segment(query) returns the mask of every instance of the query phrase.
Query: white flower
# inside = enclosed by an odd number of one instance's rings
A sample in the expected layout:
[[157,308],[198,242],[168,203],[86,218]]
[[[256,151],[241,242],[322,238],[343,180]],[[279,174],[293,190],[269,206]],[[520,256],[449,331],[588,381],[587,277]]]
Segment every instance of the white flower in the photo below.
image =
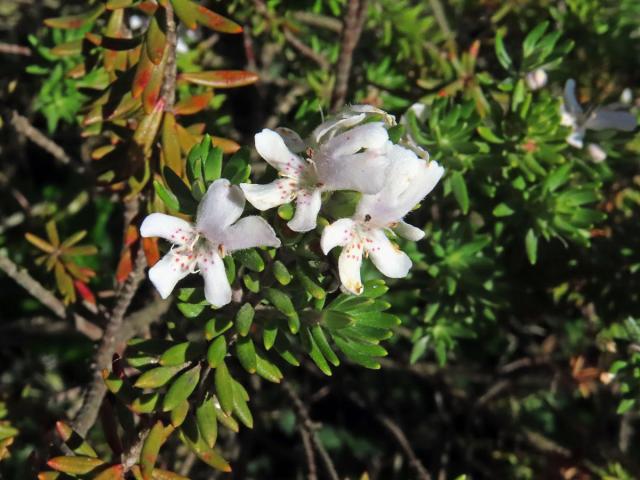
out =
[[[624,131],[631,131],[635,129],[637,125],[636,118],[628,112],[618,110],[615,104],[596,108],[585,113],[576,98],[575,93],[576,85],[574,79],[568,79],[565,85],[564,98],[561,114],[561,125],[571,127],[572,131],[567,138],[567,142],[572,146],[576,148],[583,148],[584,144],[584,138],[587,129],[596,130],[601,130],[610,129]],[[591,144],[599,149],[598,158],[602,157],[600,161],[607,157],[603,149],[595,144]]]
[[141,29],[147,25],[148,23],[148,18],[143,16],[134,14],[130,16],[129,21],[129,28],[134,31],[137,30]]
[[423,231],[403,221],[403,217],[433,189],[444,173],[444,169],[435,161],[428,162],[419,158],[410,150],[395,144],[388,153],[393,159],[384,188],[377,194],[363,196],[358,205],[355,214],[350,218],[339,219],[324,229],[321,238],[321,247],[325,254],[337,246],[343,246],[338,265],[340,278],[346,290],[359,295],[363,289],[360,277],[360,271],[363,255],[369,257],[379,271],[388,277],[399,278],[406,276],[412,264],[408,256],[387,238],[386,232],[391,230],[400,236],[413,241],[420,240],[424,235]]
[[539,68],[528,73],[525,77],[525,81],[530,90],[534,91],[543,88],[547,83],[548,77],[546,72],[543,68]]
[[304,159],[297,154],[305,150],[306,145],[296,133],[288,129],[280,129],[276,131],[265,129],[255,136],[256,149],[262,158],[279,171],[280,178],[269,184],[244,184],[240,185],[248,201],[259,210],[268,210],[296,199],[296,210],[293,219],[287,223],[290,229],[299,232],[305,232],[315,228],[317,215],[321,207],[321,192],[341,190],[353,190],[365,193],[376,193],[383,187],[386,171],[390,162],[386,155],[386,151],[390,144],[384,122],[370,122],[342,131],[344,123],[339,126],[335,124],[318,135],[321,141],[315,148],[309,148],[305,153],[309,158]]
[[172,248],[160,261],[149,270],[149,278],[163,298],[168,298],[178,281],[191,273],[199,273],[204,277],[206,301],[219,307],[231,302],[231,289],[226,274],[223,259],[226,253],[259,246],[280,247],[280,242],[273,230],[263,218],[256,216],[250,216],[240,219],[245,203],[241,190],[225,179],[219,179],[210,185],[199,206],[195,225],[176,217],[159,213],[154,213],[146,217],[140,228],[140,232],[143,237],[161,237],[172,243]]
[[342,111],[332,118],[322,123],[315,128],[311,136],[314,147],[330,140],[336,135],[345,131],[361,123],[371,116],[375,116],[380,117],[384,124],[391,127],[396,125],[395,117],[376,107],[364,104],[365,105],[352,105],[345,107]]

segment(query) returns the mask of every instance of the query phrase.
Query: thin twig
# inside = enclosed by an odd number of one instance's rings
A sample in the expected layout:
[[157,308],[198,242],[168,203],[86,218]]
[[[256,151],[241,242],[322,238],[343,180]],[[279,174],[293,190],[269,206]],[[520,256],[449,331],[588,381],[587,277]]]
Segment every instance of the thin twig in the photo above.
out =
[[0,269],[28,292],[32,296],[54,313],[58,317],[63,319],[67,318],[66,309],[63,303],[29,274],[26,269],[19,269],[17,265],[5,255],[0,255]]
[[325,56],[315,51],[296,36],[290,29],[285,26],[283,30],[284,37],[288,43],[302,54],[316,63],[324,70],[329,70],[330,66],[330,63]]
[[339,34],[342,32],[342,24],[339,20],[332,17],[314,13],[307,11],[297,11],[293,13],[293,18],[305,24],[321,28],[324,28],[335,32]]
[[309,471],[308,476],[309,480],[313,480],[317,479],[317,470],[312,444],[318,452],[328,474],[332,480],[339,480],[339,476],[331,459],[323,444],[320,442],[315,433],[317,427],[312,420],[306,407],[291,385],[284,380],[281,384],[284,390],[292,401],[300,424],[300,430],[303,443]]
[[367,411],[373,411],[376,419],[387,429],[399,445],[408,459],[410,464],[414,469],[419,480],[431,480],[432,478],[430,474],[419,459],[416,454],[407,438],[399,425],[393,421],[390,417],[369,407],[364,400],[354,393],[347,394],[353,402],[361,408]]
[[11,44],[0,42],[0,53],[16,55],[28,56],[32,55],[31,49],[27,47],[19,45]]
[[335,111],[339,109],[344,105],[347,93],[353,58],[353,54],[361,35],[367,12],[367,0],[349,0],[346,11],[344,15],[341,46],[340,54],[336,68],[336,78],[332,98],[332,110]]
[[12,113],[11,122],[17,132],[23,135],[49,153],[57,160],[61,163],[66,165],[71,163],[71,158],[64,150],[64,149],[33,126],[28,119],[14,110]]
[[102,375],[102,370],[109,367],[114,353],[118,344],[119,332],[122,327],[124,316],[140,284],[144,278],[144,269],[146,265],[146,260],[143,249],[140,248],[136,258],[134,268],[122,290],[110,317],[99,347],[94,358],[94,362],[92,366],[93,374],[92,380],[86,391],[83,405],[74,420],[74,428],[81,436],[85,436],[88,431],[96,421],[102,401],[106,392],[106,388]]

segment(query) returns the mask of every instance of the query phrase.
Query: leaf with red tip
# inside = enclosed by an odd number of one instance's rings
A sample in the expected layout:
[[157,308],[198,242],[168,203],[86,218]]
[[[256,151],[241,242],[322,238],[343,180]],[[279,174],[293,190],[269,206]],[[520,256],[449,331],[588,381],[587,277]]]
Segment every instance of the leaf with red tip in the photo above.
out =
[[81,14],[52,18],[44,19],[44,24],[51,28],[66,29],[78,29],[98,18],[105,10],[104,4],[100,4],[95,8],[87,12]]
[[158,9],[155,15],[151,18],[148,30],[147,29],[145,44],[147,51],[147,56],[154,64],[158,65],[162,60],[166,45],[167,42],[166,35],[161,26],[161,22],[164,23],[164,19],[165,9]]
[[116,279],[118,283],[124,282],[129,276],[133,269],[131,253],[130,249],[123,250],[123,252],[118,263],[116,274]]
[[174,111],[176,115],[192,115],[201,111],[207,107],[213,98],[213,91],[209,91],[199,95],[195,95],[182,100],[175,105]]
[[181,176],[183,168],[181,158],[181,151],[174,114],[167,113],[164,118],[162,132],[162,149],[164,165],[165,165],[175,172],[179,176]]
[[92,479],[94,480],[124,480],[124,468],[122,464],[118,464],[110,467],[99,474]]
[[93,305],[96,305],[96,299],[93,293],[85,283],[79,280],[74,280],[74,286],[76,290],[85,301]]
[[131,91],[134,98],[138,98],[141,96],[151,79],[155,65],[150,60],[147,55],[146,48],[143,48],[140,53],[140,57],[135,74]]
[[259,79],[258,75],[253,72],[238,70],[222,70],[218,71],[199,72],[189,73],[184,73],[180,75],[180,79],[192,83],[208,87],[219,88],[234,88],[249,85],[254,83]]
[[198,15],[197,8],[198,6],[189,0],[171,0],[171,4],[172,4],[176,14],[186,27],[190,29],[195,29],[197,25],[197,19]]
[[149,15],[153,15],[157,9],[158,7],[157,3],[154,1],[150,0],[146,0],[141,2],[136,5],[136,8],[145,13]]
[[160,127],[160,123],[162,119],[164,107],[164,101],[160,100],[155,104],[153,111],[141,120],[134,134],[133,139],[142,149],[145,155],[150,154],[153,143]]
[[165,55],[162,62],[153,68],[152,75],[143,92],[142,99],[143,108],[147,114],[151,113],[160,95],[166,64],[167,55]]
[[213,30],[218,32],[235,34],[240,33],[243,31],[242,27],[236,23],[200,5],[196,9],[196,21],[200,24]]
[[47,463],[47,465],[55,470],[65,473],[72,474],[78,474],[83,475],[91,472],[105,462],[97,458],[82,456],[61,456],[50,459]]
[[140,457],[141,472],[144,480],[151,480],[154,467],[161,447],[164,440],[164,425],[159,420],[152,428],[143,445]]
[[143,37],[141,36],[130,38],[122,38],[111,36],[103,36],[91,33],[87,33],[85,36],[86,40],[97,46],[99,46],[108,50],[119,51],[125,51],[134,49],[142,43]]

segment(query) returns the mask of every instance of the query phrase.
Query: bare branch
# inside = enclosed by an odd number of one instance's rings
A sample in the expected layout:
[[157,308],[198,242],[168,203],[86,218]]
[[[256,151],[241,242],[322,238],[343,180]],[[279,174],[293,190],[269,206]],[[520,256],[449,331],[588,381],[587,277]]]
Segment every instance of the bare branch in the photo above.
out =
[[71,157],[56,143],[33,126],[28,119],[14,110],[12,114],[11,122],[17,132],[23,135],[49,153],[57,160],[61,163],[67,165],[71,163]]
[[293,18],[305,24],[321,28],[324,28],[335,32],[339,34],[342,33],[342,23],[338,20],[332,17],[314,13],[307,11],[297,11],[293,13]]
[[170,112],[172,111],[175,103],[176,83],[177,74],[176,57],[176,49],[177,41],[176,26],[173,7],[170,2],[166,2],[165,8],[166,14],[166,47],[168,50],[167,55],[168,55],[162,88],[160,98],[164,100],[165,104],[164,109]]
[[27,56],[31,56],[32,52],[30,48],[24,46],[0,42],[0,53]]
[[284,36],[288,43],[302,54],[316,63],[324,70],[328,70],[330,68],[330,64],[324,55],[316,52],[296,36],[286,25],[283,31]]
[[353,58],[353,54],[361,35],[367,12],[367,0],[349,0],[346,11],[344,15],[341,46],[340,54],[336,68],[336,79],[332,97],[332,110],[335,111],[339,109],[344,105],[347,93]]
[[317,469],[315,463],[315,459],[311,444],[312,442],[318,452],[328,474],[331,480],[340,480],[332,460],[324,447],[317,437],[315,433],[317,426],[312,420],[306,407],[292,386],[284,380],[281,384],[284,390],[292,401],[300,424],[300,430],[303,443],[309,471],[308,480],[317,480]]

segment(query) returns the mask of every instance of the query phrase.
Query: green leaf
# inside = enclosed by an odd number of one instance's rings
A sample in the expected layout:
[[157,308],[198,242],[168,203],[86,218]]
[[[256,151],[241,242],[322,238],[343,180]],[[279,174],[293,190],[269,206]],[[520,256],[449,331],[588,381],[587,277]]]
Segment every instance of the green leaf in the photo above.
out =
[[265,267],[264,261],[259,253],[254,249],[248,249],[244,250],[241,250],[233,253],[234,257],[243,265],[250,270],[257,272],[262,272]]
[[331,330],[336,330],[348,327],[350,325],[354,322],[353,318],[349,315],[340,311],[326,310],[324,313],[322,322],[325,327]]
[[505,203],[500,203],[500,204],[496,206],[493,210],[493,215],[497,217],[504,217],[509,216],[516,212],[512,209]]
[[461,172],[455,170],[450,176],[452,190],[457,201],[464,214],[467,214],[469,209],[469,198],[465,180]]
[[248,337],[242,337],[237,340],[236,345],[236,353],[239,361],[243,368],[252,374],[256,372],[257,366],[256,350],[252,339]]
[[180,365],[176,366],[166,366],[158,367],[143,373],[135,382],[134,386],[140,388],[158,388],[167,384],[184,366]]
[[196,409],[196,422],[203,439],[208,446],[212,448],[215,444],[217,437],[217,416],[213,397],[204,400]]
[[203,167],[204,172],[204,178],[207,183],[210,183],[220,178],[222,170],[223,153],[221,149],[217,147],[210,150]]
[[533,229],[529,229],[526,235],[525,240],[525,245],[527,254],[529,261],[532,265],[535,265],[537,258],[537,253],[538,239]]
[[300,321],[297,313],[289,296],[282,291],[272,288],[265,288],[263,291],[265,297],[273,306],[287,317],[291,333],[297,333],[300,326]]
[[280,383],[283,377],[282,373],[278,367],[273,363],[268,360],[263,354],[256,350],[257,364],[256,369],[256,373],[265,379],[271,382],[276,383]]
[[315,340],[311,334],[308,328],[305,326],[300,330],[303,341],[307,349],[308,354],[313,361],[324,374],[328,376],[333,375],[327,361],[321,352]]
[[302,286],[313,298],[321,300],[325,298],[326,294],[325,290],[312,279],[302,268],[298,267],[296,270],[296,276]]
[[292,277],[285,265],[281,261],[277,260],[272,264],[273,272],[274,276],[279,283],[284,286],[289,284],[292,278]]
[[152,428],[144,442],[142,448],[140,455],[140,463],[142,475],[144,480],[151,480],[154,467],[161,447],[165,439],[164,432],[164,426],[161,421],[157,421]]
[[500,144],[504,143],[504,140],[498,137],[492,130],[487,127],[483,126],[478,126],[477,131],[480,135],[483,138],[491,143]]
[[233,389],[234,411],[238,419],[248,428],[253,428],[253,418],[247,403],[248,396],[241,384],[234,380],[233,383]]
[[507,71],[511,70],[513,64],[511,59],[504,45],[503,36],[502,31],[498,31],[495,38],[495,50],[498,60],[503,67]]
[[636,400],[632,398],[627,398],[629,399],[623,399],[618,406],[616,413],[618,414],[622,414],[628,411],[635,406]]
[[175,408],[192,394],[199,382],[201,368],[199,363],[196,366],[180,375],[172,384],[164,397],[163,406],[163,411],[169,411]]
[[180,205],[177,197],[160,182],[158,180],[154,180],[153,184],[156,193],[165,205],[170,211],[178,212],[180,209]]
[[220,402],[220,404],[225,413],[230,414],[232,413],[234,405],[233,392],[233,380],[224,361],[216,367],[215,374],[215,384],[217,396]]
[[185,400],[178,405],[170,412],[171,423],[175,428],[179,427],[184,421],[188,413],[190,408],[190,404],[187,399]]
[[160,358],[160,365],[165,366],[173,366],[182,365],[187,362],[196,360],[200,357],[204,350],[204,346],[202,343],[186,342],[182,342],[170,348],[164,352]]
[[207,354],[207,361],[211,368],[217,368],[223,361],[226,355],[227,351],[227,347],[226,340],[224,336],[218,336],[211,344],[208,349]]
[[311,329],[311,334],[317,345],[323,355],[329,362],[335,366],[338,366],[340,363],[339,359],[329,344],[327,339],[321,326],[319,325],[314,325]]
[[236,329],[240,335],[244,337],[244,336],[248,335],[252,325],[255,313],[253,307],[250,303],[245,303],[238,311],[236,315],[235,323]]
[[523,45],[523,55],[525,58],[531,55],[531,54],[535,48],[535,45],[545,32],[549,24],[549,21],[544,21],[535,27],[525,38]]

